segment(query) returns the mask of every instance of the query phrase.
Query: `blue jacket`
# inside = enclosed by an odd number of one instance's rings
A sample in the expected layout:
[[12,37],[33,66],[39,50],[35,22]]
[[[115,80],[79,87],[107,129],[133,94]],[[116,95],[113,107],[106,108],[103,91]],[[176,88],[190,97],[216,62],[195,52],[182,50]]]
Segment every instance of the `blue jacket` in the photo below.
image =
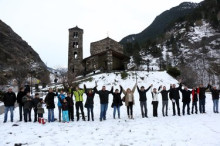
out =
[[[64,94],[60,94],[56,97],[59,97],[61,98],[62,101],[65,97],[66,98]],[[58,99],[58,106],[61,107],[62,107],[62,105],[59,99],[59,98]]]

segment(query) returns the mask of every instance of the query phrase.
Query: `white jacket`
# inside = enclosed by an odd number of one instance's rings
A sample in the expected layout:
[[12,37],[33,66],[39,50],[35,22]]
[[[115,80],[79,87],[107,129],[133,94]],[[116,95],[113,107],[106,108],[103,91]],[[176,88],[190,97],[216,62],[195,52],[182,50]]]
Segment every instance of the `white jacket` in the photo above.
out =
[[155,93],[153,92],[153,88],[151,88],[152,97],[152,101],[158,101],[158,94],[161,92],[159,91]]

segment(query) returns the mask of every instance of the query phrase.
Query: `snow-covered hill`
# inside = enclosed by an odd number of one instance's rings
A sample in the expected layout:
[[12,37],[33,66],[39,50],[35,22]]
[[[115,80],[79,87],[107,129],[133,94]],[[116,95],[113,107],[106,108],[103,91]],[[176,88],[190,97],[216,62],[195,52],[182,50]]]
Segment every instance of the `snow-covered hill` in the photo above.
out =
[[[211,145],[218,146],[220,142],[220,125],[219,127],[220,119],[220,114],[214,114],[212,111],[212,104],[211,95],[207,92],[207,99],[206,114],[191,115],[183,116],[172,116],[172,106],[169,100],[169,106],[168,117],[162,117],[161,106],[161,95],[159,95],[159,105],[158,109],[159,117],[155,118],[152,115],[152,107],[151,103],[152,99],[150,92],[147,92],[147,96],[148,118],[142,118],[140,109],[138,92],[136,90],[135,93],[134,120],[129,120],[127,117],[126,107],[123,105],[121,108],[121,119],[113,119],[113,110],[111,107],[112,99],[112,95],[109,96],[109,104],[107,114],[107,120],[100,122],[99,120],[100,106],[99,97],[97,94],[94,99],[94,111],[95,121],[85,122],[80,120],[79,122],[61,123],[57,122],[40,125],[37,123],[32,123],[14,122],[20,126],[13,127],[11,122],[0,124],[0,146],[14,145],[16,143],[21,143],[24,145],[37,146],[41,145],[50,146],[59,145],[57,146],[70,145],[74,145],[78,146],[85,145],[91,146],[95,145],[116,146],[125,146],[132,145],[136,146],[145,145],[185,146],[187,145],[191,146],[198,145],[210,146]],[[109,91],[112,85],[113,87],[118,89],[120,84],[125,88],[132,88],[136,82],[136,72],[129,72],[129,76],[125,80],[121,79],[120,73],[101,74],[94,76],[87,81],[80,84],[82,88],[84,83],[89,88],[94,86],[96,80],[98,83],[98,89],[100,89],[104,84]],[[152,83],[157,89],[159,85],[166,85],[168,89],[170,83],[177,83],[177,81],[165,72],[137,72],[137,79],[138,85],[147,87]],[[15,110],[15,121],[18,121],[18,107]],[[56,106],[55,113],[55,117],[58,118],[58,110]],[[0,115],[0,121],[3,122],[3,115]],[[47,118],[47,109],[46,111],[43,117]],[[84,110],[87,116],[86,108]],[[182,110],[182,102],[180,106]],[[83,99],[86,99],[85,94]]]

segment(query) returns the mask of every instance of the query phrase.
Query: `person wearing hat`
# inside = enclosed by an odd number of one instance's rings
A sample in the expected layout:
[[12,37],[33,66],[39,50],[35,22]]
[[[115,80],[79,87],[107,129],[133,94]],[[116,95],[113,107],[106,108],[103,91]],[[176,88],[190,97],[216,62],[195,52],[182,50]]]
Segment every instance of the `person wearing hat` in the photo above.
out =
[[16,96],[14,92],[13,93],[11,86],[9,89],[8,87],[8,92],[4,94],[3,100],[5,108],[4,111],[4,123],[8,122],[7,121],[8,110],[9,111],[10,111],[11,122],[13,122],[13,117],[14,105],[16,101]]
[[147,115],[147,104],[146,100],[147,102],[147,98],[146,94],[148,90],[152,87],[152,83],[146,90],[144,86],[141,86],[141,89],[139,89],[138,85],[137,88],[139,94],[139,98],[141,110],[142,118],[147,117],[145,118],[149,117]]

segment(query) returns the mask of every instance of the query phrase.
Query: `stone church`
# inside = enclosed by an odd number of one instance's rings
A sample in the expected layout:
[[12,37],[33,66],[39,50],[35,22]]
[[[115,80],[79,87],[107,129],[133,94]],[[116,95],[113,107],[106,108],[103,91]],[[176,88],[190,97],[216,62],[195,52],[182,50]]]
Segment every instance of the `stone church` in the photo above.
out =
[[129,61],[130,57],[126,56],[123,52],[123,46],[114,40],[108,37],[104,39],[90,44],[90,50],[91,56],[87,57],[88,58],[83,59],[83,29],[81,29],[76,26],[76,27],[69,29],[69,33],[68,58],[68,77],[69,79],[75,76],[86,74],[97,70],[100,70],[104,72],[106,71],[119,70],[125,70]]

